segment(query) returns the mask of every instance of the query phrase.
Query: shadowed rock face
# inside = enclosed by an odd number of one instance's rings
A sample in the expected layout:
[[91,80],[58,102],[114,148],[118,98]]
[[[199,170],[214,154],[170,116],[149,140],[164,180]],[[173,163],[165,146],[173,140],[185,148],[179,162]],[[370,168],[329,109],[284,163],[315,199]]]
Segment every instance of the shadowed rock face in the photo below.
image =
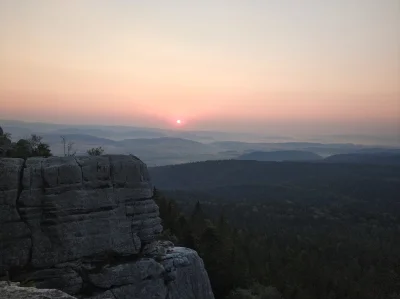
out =
[[183,298],[204,299],[213,298],[207,274],[201,260],[195,251],[184,248],[175,248],[170,244],[154,241],[162,230],[157,206],[153,200],[152,187],[146,165],[134,156],[101,156],[97,157],[62,157],[18,159],[0,158],[0,276],[9,272],[13,281],[31,281],[39,288],[56,288],[71,294],[78,294],[88,297],[92,296],[121,299],[128,298]]

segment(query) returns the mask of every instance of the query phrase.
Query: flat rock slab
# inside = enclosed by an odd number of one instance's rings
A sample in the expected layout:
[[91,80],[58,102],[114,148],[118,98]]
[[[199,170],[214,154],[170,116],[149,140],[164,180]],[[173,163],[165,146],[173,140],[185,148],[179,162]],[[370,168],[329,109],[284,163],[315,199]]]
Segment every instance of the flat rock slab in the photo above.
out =
[[31,287],[21,287],[17,284],[13,284],[9,286],[6,282],[0,282],[0,298],[5,299],[76,299],[76,298],[65,293],[59,290],[51,289],[39,289]]

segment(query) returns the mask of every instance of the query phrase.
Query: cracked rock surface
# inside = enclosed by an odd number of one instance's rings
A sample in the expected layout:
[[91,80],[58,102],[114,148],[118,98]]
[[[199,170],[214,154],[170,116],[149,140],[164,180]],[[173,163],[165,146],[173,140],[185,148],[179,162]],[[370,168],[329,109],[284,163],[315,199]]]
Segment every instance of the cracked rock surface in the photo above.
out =
[[185,248],[173,247],[173,243],[156,241],[157,236],[162,232],[161,220],[159,216],[158,207],[153,200],[152,187],[146,165],[134,156],[112,155],[93,157],[61,157],[18,159],[0,158],[0,277],[8,274],[13,281],[29,282],[40,289],[55,288],[80,298],[100,298],[123,299],[127,298],[198,299],[213,299],[210,283],[202,261],[195,251]]

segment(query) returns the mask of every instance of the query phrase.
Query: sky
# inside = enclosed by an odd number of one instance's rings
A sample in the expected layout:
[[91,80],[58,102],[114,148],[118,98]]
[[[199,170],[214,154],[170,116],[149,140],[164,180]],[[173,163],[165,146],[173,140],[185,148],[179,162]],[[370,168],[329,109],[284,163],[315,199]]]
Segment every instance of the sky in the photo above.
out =
[[310,0],[167,0],[73,0],[65,1],[43,0],[0,0],[0,118],[78,124],[105,124],[138,125],[168,128],[177,128],[176,119],[182,120],[181,128],[194,129],[251,131],[277,133],[367,133],[400,135],[400,0],[338,0],[332,1]]

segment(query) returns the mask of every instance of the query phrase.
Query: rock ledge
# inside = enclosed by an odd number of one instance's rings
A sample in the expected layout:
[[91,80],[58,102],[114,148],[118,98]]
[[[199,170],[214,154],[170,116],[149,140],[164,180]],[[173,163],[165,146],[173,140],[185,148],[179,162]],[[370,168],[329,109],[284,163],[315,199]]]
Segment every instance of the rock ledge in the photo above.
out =
[[[153,191],[146,165],[134,156],[111,155],[95,157],[62,157],[18,159],[0,158],[0,278],[8,273],[12,281],[20,281],[56,295],[54,288],[79,298],[114,299],[150,298],[171,299],[213,299],[210,283],[202,261],[195,251],[186,248],[174,247],[171,242],[156,241],[162,229],[158,208],[153,199]],[[1,298],[17,298],[30,290],[13,285]],[[61,298],[74,298],[63,294]],[[7,297],[13,292],[17,297]],[[24,298],[33,298],[27,293]],[[43,293],[44,299],[50,293]],[[35,296],[42,291],[37,290]]]

